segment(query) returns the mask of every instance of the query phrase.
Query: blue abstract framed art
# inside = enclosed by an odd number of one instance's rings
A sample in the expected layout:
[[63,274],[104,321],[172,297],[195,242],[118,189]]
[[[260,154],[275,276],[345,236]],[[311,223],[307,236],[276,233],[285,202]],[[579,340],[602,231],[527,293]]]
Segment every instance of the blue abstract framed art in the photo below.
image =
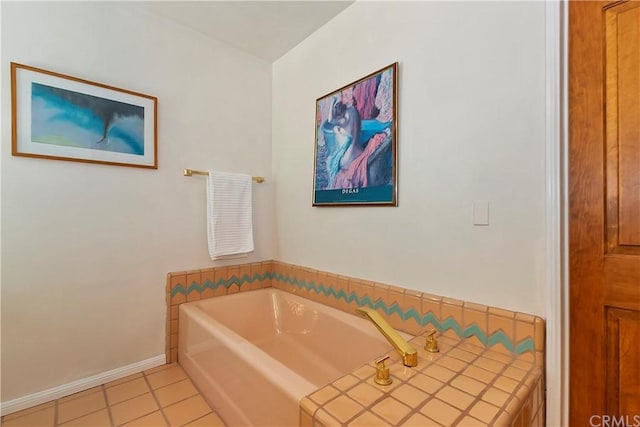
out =
[[313,206],[378,205],[397,206],[397,63],[393,63],[316,100],[316,127],[314,151],[314,177]]
[[150,96],[41,69],[11,62],[12,100],[12,155],[157,169],[157,97]]

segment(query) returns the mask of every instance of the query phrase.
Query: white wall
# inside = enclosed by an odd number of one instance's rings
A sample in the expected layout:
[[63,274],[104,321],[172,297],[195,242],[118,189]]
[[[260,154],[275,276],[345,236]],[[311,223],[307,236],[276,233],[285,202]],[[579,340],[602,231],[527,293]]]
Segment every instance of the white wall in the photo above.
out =
[[119,87],[158,96],[159,170],[153,170],[15,157],[10,154],[10,126],[1,127],[2,172],[2,401],[6,401],[165,353],[165,273],[214,266],[207,253],[203,177],[184,178],[182,168],[208,169],[212,168],[267,176],[267,183],[254,187],[254,216],[256,251],[242,262],[272,259],[273,223],[271,167],[271,65],[167,21],[108,2],[39,3],[3,2],[1,27],[2,123],[10,124],[9,61],[13,61]]
[[[276,259],[328,271],[383,282],[455,298],[544,315],[545,111],[545,4],[538,2],[357,2],[273,64],[273,165],[278,249]],[[395,61],[399,62],[399,121],[398,135],[399,207],[311,207],[315,105],[313,100]],[[490,200],[490,227],[472,226],[472,201]]]

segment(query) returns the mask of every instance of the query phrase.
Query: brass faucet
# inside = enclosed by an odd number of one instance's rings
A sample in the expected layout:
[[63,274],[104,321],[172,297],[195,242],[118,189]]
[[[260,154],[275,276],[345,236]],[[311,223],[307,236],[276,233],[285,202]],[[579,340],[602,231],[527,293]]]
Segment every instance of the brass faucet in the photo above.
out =
[[438,343],[437,339],[436,339],[435,335],[437,331],[436,330],[432,330],[427,333],[427,338],[425,343],[425,347],[424,347],[428,352],[435,353],[439,352]]
[[358,307],[355,312],[371,320],[377,328],[383,335],[393,346],[402,357],[404,366],[413,367],[417,366],[418,359],[417,354],[417,350],[405,340],[391,327],[387,321],[383,318],[373,309],[366,307]]

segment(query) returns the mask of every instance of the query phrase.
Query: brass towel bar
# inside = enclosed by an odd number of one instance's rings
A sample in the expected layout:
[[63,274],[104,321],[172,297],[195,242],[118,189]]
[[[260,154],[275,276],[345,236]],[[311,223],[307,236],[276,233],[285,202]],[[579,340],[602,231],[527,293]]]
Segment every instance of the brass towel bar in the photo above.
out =
[[[209,175],[209,171],[203,171],[188,169],[184,169],[183,171],[183,175],[185,176],[200,175]],[[263,183],[265,180],[265,178],[260,176],[254,176],[253,175],[252,180],[258,183]]]

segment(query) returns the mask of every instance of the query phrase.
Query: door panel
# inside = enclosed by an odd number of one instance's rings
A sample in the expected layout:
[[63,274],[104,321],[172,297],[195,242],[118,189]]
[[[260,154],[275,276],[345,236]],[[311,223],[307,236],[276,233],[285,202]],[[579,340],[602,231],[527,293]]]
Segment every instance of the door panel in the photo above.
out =
[[640,2],[577,2],[569,2],[569,193],[570,369],[570,421],[572,426],[588,425],[592,415],[631,416],[640,415],[640,268]]
[[640,37],[640,9],[635,1],[615,5],[604,10],[606,94],[605,99],[606,121],[606,155],[607,229],[608,250],[612,253],[640,254],[640,170],[637,166],[640,162],[640,82],[640,52],[638,48]]
[[640,399],[638,399],[638,390],[640,390],[640,359],[638,355],[638,343],[640,343],[640,312],[635,312],[610,308],[607,312],[608,333],[607,346],[607,414],[618,417],[627,415],[631,416],[640,415]]

